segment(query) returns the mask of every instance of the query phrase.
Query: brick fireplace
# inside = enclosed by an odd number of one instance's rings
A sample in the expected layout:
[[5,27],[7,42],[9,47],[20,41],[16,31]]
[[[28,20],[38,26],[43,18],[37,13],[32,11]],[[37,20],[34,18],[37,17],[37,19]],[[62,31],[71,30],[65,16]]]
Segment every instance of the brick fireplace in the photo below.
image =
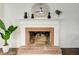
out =
[[60,21],[58,20],[53,20],[49,19],[51,20],[46,19],[34,20],[30,19],[32,20],[29,19],[27,20],[23,19],[25,20],[21,20],[19,23],[21,24],[19,26],[21,30],[21,39],[23,39],[22,44],[23,42],[22,46],[24,46],[19,48],[18,54],[61,54],[60,43],[60,34],[59,36],[60,32],[60,28],[59,30],[60,25]]

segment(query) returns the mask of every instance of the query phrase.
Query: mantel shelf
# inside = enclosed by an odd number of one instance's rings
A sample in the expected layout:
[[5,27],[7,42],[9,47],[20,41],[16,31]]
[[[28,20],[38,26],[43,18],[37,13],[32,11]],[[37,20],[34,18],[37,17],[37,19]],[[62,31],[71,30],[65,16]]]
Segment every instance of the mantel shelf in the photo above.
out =
[[58,21],[62,21],[62,19],[19,19],[18,22],[47,22]]

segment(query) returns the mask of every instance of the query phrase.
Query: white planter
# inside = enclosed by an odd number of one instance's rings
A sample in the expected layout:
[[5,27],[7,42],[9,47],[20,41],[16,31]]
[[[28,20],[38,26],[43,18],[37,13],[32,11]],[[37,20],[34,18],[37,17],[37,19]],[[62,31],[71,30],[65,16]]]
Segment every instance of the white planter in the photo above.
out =
[[7,53],[9,50],[9,46],[2,46],[3,53]]

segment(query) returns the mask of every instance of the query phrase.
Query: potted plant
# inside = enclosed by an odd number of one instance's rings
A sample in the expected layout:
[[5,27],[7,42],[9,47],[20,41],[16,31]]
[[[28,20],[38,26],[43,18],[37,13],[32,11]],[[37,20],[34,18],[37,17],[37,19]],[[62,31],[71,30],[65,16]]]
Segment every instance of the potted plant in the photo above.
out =
[[4,53],[7,53],[9,49],[8,44],[8,40],[9,40],[12,33],[14,31],[17,29],[17,26],[14,27],[13,25],[9,26],[7,30],[4,23],[0,18],[0,27],[3,31],[4,32],[0,32],[0,34],[3,40],[4,40],[4,44],[2,48]]
[[55,10],[55,13],[59,16],[62,12],[63,11],[57,10]]

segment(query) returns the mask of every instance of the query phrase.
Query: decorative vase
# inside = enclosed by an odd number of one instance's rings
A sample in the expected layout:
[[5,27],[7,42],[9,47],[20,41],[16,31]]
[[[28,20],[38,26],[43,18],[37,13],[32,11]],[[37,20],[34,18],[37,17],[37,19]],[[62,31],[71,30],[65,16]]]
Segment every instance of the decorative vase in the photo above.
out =
[[7,44],[6,46],[2,46],[3,53],[7,53],[9,50],[9,46]]
[[31,14],[31,18],[33,19],[34,18],[34,14]]

